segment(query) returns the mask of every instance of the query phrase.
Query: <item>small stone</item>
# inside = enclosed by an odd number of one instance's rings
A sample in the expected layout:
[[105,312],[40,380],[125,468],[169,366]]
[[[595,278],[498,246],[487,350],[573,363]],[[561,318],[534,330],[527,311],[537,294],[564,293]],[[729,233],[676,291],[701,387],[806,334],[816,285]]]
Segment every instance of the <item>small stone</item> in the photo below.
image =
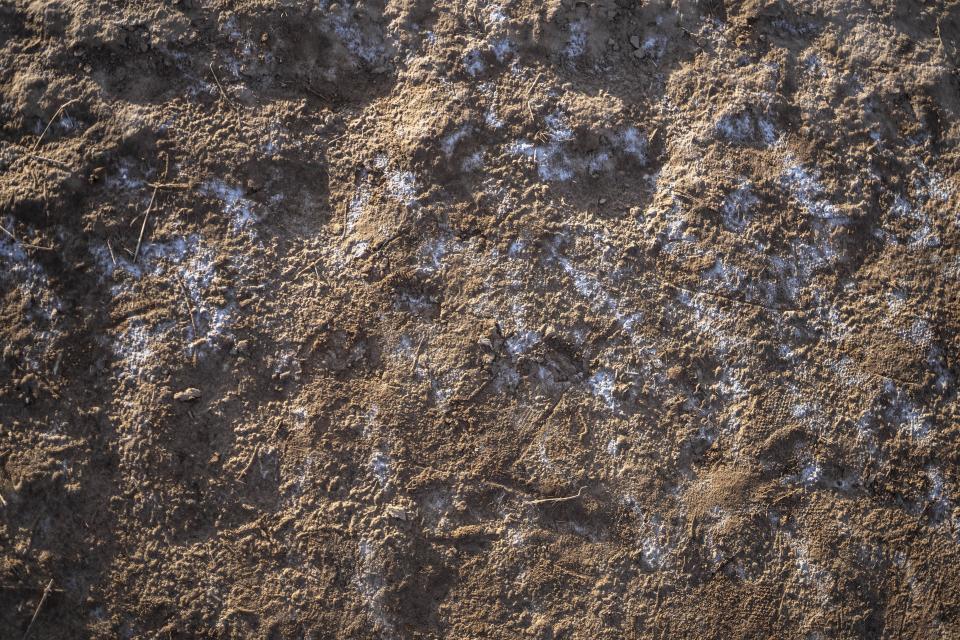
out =
[[634,35],[630,36],[630,42],[632,46],[636,49],[640,49],[640,39],[638,35]]
[[399,506],[391,505],[386,508],[387,515],[392,518],[403,521],[407,521],[408,517],[406,510]]
[[195,401],[201,397],[201,392],[199,389],[191,387],[175,393],[173,397],[175,401],[186,402]]

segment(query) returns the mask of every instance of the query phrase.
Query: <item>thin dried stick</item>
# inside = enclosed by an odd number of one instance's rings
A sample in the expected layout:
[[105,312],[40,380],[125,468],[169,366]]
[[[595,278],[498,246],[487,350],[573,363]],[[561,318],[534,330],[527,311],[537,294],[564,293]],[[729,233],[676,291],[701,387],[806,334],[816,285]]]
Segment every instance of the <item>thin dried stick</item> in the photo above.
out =
[[24,156],[47,163],[69,173],[74,173],[70,166],[65,163],[31,152],[24,152]]
[[[16,591],[20,592],[29,591],[36,591],[41,590],[42,592],[42,587],[34,587],[23,585],[0,584],[0,590],[9,591]],[[51,593],[63,593],[63,589],[55,588],[51,589]]]
[[194,311],[187,288],[182,278],[178,274],[177,279],[183,293],[187,306],[194,333],[194,339],[200,338],[194,315]]
[[536,118],[531,103],[533,90],[537,87],[543,72],[538,72],[536,76],[528,86],[524,96],[524,102],[525,104],[532,123],[536,121]]
[[42,607],[52,591],[53,579],[50,579],[43,592],[41,599],[23,636],[22,640],[27,640],[27,639],[38,616]]
[[295,274],[294,279],[298,278],[304,273],[313,268],[322,261],[323,257],[322,256],[312,261],[307,265],[301,269]]
[[313,88],[309,83],[303,86],[308,92],[316,96],[329,102],[333,102],[334,100],[332,97],[319,91]]
[[537,504],[548,503],[561,502],[573,500],[579,498],[582,494],[586,486],[582,486],[579,491],[575,495],[563,497],[553,498],[544,498],[528,501],[528,504]]
[[52,117],[37,140],[32,147],[31,152],[35,152],[47,131],[63,110],[68,106],[79,101],[79,98],[70,100],[59,107],[59,108]]
[[13,240],[27,247],[42,250],[51,251],[55,249],[53,247],[49,247],[38,245],[32,243],[26,242],[18,238],[10,231],[1,225],[0,224],[0,229]]
[[420,339],[415,356],[412,363],[411,369],[411,373],[415,373],[426,337],[425,336]]
[[142,223],[133,257],[133,262],[136,263],[138,258],[139,252],[150,212],[153,206],[158,187],[154,187],[149,204],[144,214]]
[[147,182],[148,186],[160,189],[188,189],[193,187],[193,185],[188,183],[153,183]]
[[[157,192],[160,187],[159,184],[154,184],[150,201],[147,208],[144,213],[144,216],[133,257],[133,262],[136,263],[138,258],[140,248],[150,212],[153,206]],[[169,172],[169,155],[165,155],[165,167],[163,177],[163,179],[166,179]]]
[[211,60],[209,67],[216,83],[224,99],[228,105],[233,109],[239,111],[238,107],[231,100],[225,90],[223,86],[220,82],[216,74],[214,68],[213,63]]
[[558,564],[553,565],[561,571],[569,575],[583,579],[588,581],[595,580],[595,578],[566,568]]

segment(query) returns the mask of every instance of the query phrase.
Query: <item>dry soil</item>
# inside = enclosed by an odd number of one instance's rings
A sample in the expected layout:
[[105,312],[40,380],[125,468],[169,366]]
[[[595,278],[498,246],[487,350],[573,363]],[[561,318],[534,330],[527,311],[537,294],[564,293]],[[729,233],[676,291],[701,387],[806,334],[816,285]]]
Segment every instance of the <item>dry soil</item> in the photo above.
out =
[[585,1],[0,0],[0,638],[504,638],[573,639],[668,638],[960,638],[960,102],[960,4],[909,0]]

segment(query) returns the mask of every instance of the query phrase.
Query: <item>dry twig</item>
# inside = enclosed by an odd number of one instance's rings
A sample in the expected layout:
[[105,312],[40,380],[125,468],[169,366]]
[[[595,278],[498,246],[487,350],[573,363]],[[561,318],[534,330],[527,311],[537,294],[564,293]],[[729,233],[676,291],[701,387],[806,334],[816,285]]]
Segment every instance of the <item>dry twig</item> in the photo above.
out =
[[27,640],[27,639],[38,616],[42,607],[52,591],[53,583],[53,579],[50,579],[43,592],[41,599],[25,632],[22,640]]
[[237,111],[239,111],[239,109],[232,101],[229,97],[220,81],[216,74],[214,68],[212,60],[209,67],[216,83],[220,91],[222,96],[228,105],[228,106]]
[[31,152],[27,151],[23,152],[24,156],[47,163],[69,173],[73,174],[74,172],[68,164]]
[[188,189],[193,187],[193,185],[188,183],[152,183],[148,182],[147,185],[159,189]]
[[24,246],[36,249],[50,251],[54,250],[54,247],[49,247],[38,245],[32,243],[26,242],[16,237],[11,231],[0,225],[0,229],[13,240],[23,245]]
[[185,299],[194,335],[194,339],[200,338],[197,324],[195,319],[194,310],[189,294],[189,292],[182,278],[178,274],[177,279]]

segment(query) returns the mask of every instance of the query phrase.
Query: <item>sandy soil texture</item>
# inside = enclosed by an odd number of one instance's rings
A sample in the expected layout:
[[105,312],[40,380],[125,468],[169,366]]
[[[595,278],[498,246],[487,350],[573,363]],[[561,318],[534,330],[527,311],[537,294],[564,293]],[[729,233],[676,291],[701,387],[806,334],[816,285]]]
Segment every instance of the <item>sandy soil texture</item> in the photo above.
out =
[[533,639],[951,639],[960,631],[960,2],[904,0],[168,0],[0,0],[0,638]]

